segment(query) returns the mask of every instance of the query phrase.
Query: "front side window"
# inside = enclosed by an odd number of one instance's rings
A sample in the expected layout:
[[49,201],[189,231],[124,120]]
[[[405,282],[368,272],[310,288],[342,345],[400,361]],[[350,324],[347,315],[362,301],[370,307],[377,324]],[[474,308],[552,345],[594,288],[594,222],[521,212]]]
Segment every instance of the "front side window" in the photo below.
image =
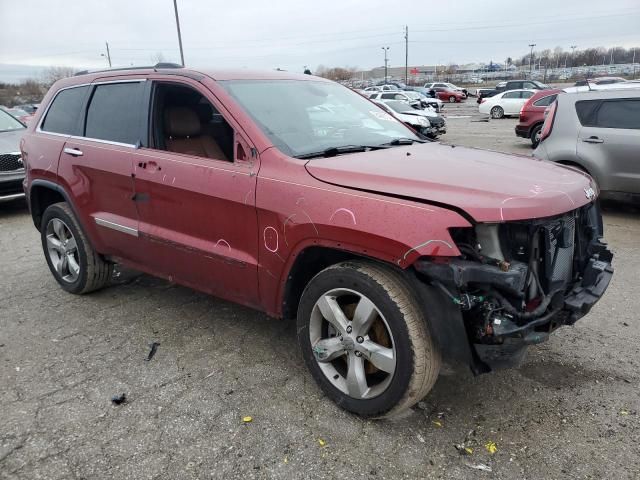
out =
[[155,149],[216,160],[227,161],[234,161],[234,130],[211,102],[196,90],[188,86],[174,83],[156,83],[153,92],[151,131],[152,145]]
[[287,155],[300,156],[344,146],[376,146],[385,144],[397,139],[408,139],[419,141],[413,132],[381,109],[347,88],[335,83],[320,81],[277,80],[230,80],[219,82],[234,99],[244,108],[275,146]]
[[42,131],[70,135],[75,135],[79,134],[79,121],[84,100],[89,87],[87,86],[82,86],[61,90],[54,98],[48,110],[41,126]]
[[507,99],[511,99],[520,98],[520,92],[516,91],[512,91],[505,93],[502,98]]
[[22,123],[6,112],[0,108],[0,132],[19,130],[26,128]]
[[143,110],[143,82],[128,82],[97,85],[90,100],[85,123],[85,137],[133,145],[141,141],[141,122]]

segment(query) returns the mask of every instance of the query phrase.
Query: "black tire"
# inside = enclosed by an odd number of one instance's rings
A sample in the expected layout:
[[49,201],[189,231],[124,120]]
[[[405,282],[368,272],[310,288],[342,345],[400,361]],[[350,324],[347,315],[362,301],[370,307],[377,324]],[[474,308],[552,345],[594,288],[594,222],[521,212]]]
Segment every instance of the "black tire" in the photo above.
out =
[[504,117],[504,111],[502,107],[498,106],[494,106],[491,110],[491,118],[496,119],[500,119]]
[[539,124],[534,127],[531,131],[530,138],[532,144],[532,148],[536,148],[539,144],[539,140],[538,136],[542,128],[542,124]]
[[[43,250],[47,263],[55,279],[65,291],[75,294],[85,294],[102,288],[109,283],[113,270],[113,264],[105,261],[92,247],[69,206],[65,201],[49,206],[43,214],[40,231]],[[47,237],[48,225],[56,219],[61,220],[66,228],[70,231],[76,244],[76,261],[79,266],[77,277],[71,281],[64,278],[55,268],[49,250]]]
[[[348,261],[327,268],[315,276],[305,288],[300,301],[297,318],[298,339],[305,362],[315,380],[327,396],[344,409],[362,416],[371,417],[390,417],[408,408],[424,398],[436,381],[440,368],[440,355],[430,335],[425,316],[411,288],[402,273],[388,266],[366,261]],[[314,354],[314,347],[311,343],[310,330],[313,309],[319,299],[334,289],[349,289],[365,295],[375,305],[388,327],[395,350],[395,370],[384,390],[372,398],[355,398],[337,388],[323,372]]]
[[456,97],[452,95],[451,95],[448,100],[449,100],[449,103],[455,103],[456,101]]

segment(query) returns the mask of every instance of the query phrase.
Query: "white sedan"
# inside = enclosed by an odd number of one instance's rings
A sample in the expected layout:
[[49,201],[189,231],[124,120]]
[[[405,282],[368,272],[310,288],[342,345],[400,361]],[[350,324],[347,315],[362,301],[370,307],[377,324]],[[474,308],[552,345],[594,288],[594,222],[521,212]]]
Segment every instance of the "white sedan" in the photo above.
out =
[[479,112],[485,114],[489,114],[492,118],[497,119],[512,115],[518,115],[521,109],[528,99],[534,95],[537,91],[528,89],[523,89],[519,90],[511,90],[497,94],[495,96],[482,99],[479,105]]

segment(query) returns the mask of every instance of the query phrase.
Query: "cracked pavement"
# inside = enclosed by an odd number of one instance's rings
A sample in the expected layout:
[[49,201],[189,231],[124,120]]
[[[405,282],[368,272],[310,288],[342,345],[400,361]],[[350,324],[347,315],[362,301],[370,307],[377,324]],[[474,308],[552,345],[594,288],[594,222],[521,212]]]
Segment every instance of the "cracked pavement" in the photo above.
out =
[[[521,368],[475,377],[465,372],[445,372],[425,400],[403,417],[389,421],[364,420],[344,412],[324,397],[306,370],[296,344],[294,325],[148,276],[120,270],[111,287],[87,296],[74,296],[61,291],[47,269],[37,234],[23,202],[0,203],[0,260],[2,275],[0,294],[0,479],[308,478],[312,479],[441,478],[528,478],[632,479],[640,477],[640,337],[638,285],[640,217],[636,209],[615,204],[605,210],[605,234],[614,251],[616,274],[605,297],[586,318],[555,333],[547,343],[531,348]],[[526,143],[513,135],[514,120],[475,122],[473,118],[450,118],[446,141],[529,154]],[[475,105],[447,106],[449,115],[474,115]],[[116,407],[110,398],[123,392],[128,401]],[[152,341],[160,344],[152,361],[146,361]],[[454,445],[463,443],[473,452],[462,456]],[[495,441],[498,451],[491,455],[484,445]],[[479,465],[491,467],[491,473],[472,468]],[[244,424],[244,415],[254,419]]]

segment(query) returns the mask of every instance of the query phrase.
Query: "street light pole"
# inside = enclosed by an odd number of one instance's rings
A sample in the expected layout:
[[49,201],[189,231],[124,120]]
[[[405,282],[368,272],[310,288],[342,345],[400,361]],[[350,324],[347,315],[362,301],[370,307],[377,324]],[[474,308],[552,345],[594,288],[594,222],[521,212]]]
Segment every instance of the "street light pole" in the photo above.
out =
[[532,78],[532,70],[533,64],[532,66],[533,58],[533,48],[537,45],[535,44],[529,44],[529,46],[531,49],[530,57],[529,61],[530,67],[530,78]]
[[387,61],[388,63],[387,55],[389,48],[390,47],[381,47],[384,53],[384,67],[385,71],[384,76],[384,82],[386,85],[387,81]]
[[405,85],[409,84],[408,83],[408,26],[405,26]]
[[183,51],[183,47],[182,43],[180,25],[177,4],[177,0],[173,0],[174,6],[175,17],[176,23],[179,46],[180,51],[181,63],[184,68],[185,65]]
[[578,47],[575,45],[571,45],[570,47],[572,50],[572,60],[571,67],[572,69],[575,65],[575,49]]
[[108,62],[109,68],[112,68],[112,64],[110,54],[109,46],[108,42],[105,42],[106,48],[106,54],[104,53],[102,53],[99,55],[106,58]]

